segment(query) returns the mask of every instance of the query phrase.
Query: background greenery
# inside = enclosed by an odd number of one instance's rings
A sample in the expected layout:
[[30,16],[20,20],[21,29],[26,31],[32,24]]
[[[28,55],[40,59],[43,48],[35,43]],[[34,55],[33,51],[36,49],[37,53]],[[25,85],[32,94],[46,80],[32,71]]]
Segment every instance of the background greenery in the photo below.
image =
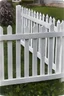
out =
[[[12,85],[8,86],[0,87],[1,94],[4,94],[6,96],[58,96],[60,94],[64,94],[64,83],[61,83],[60,80],[50,80],[52,81],[37,82],[33,83],[29,83],[17,85]],[[29,2],[33,2],[31,1],[30,0],[26,2],[24,0],[24,3],[20,2],[21,3],[12,3],[11,0],[8,1],[13,5],[12,8],[14,8],[13,17],[14,15],[14,20],[12,20],[13,22],[13,26],[12,24],[13,29],[13,33],[15,33],[15,22],[14,24],[15,16],[15,6],[18,4],[22,4],[24,6],[32,9],[45,14],[49,14],[49,16],[55,17],[57,21],[58,19],[63,20],[64,20],[64,9],[62,8],[51,7],[41,6],[33,6],[35,5],[29,6],[31,5],[27,3]],[[4,42],[4,46],[5,52],[4,54],[5,58],[5,78],[9,78],[7,76],[7,42]],[[13,75],[15,78],[15,70],[16,72],[15,63],[16,63],[15,60],[15,55],[16,57],[15,53],[15,49],[16,51],[15,46],[16,42],[14,40],[13,42],[13,65],[14,63],[13,67],[14,67]],[[24,64],[23,66],[24,62],[24,49],[21,45],[21,58],[22,58],[21,60],[22,64],[22,68],[23,68]],[[30,68],[31,70],[32,55],[30,52]],[[4,34],[6,34],[7,28],[6,30],[6,26],[2,25],[4,29]],[[22,75],[23,77],[24,70],[22,69]],[[38,61],[38,66],[39,64],[39,59]]]

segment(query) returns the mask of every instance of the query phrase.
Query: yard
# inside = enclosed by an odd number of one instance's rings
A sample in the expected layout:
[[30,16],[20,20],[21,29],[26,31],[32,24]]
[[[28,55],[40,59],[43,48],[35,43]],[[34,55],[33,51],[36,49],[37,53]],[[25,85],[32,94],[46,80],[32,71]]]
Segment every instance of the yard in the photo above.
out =
[[[34,83],[23,84],[17,85],[5,86],[0,88],[1,89],[1,93],[6,96],[58,96],[58,94],[64,94],[64,89],[63,88],[64,84],[59,82],[61,81],[59,80],[52,80],[50,81],[39,82],[37,83],[38,82]],[[62,8],[51,7],[41,6],[27,6],[27,7],[42,13],[42,14],[45,13],[43,14],[48,14],[48,15],[56,18],[56,20],[60,19],[58,20],[64,20],[64,9]],[[4,53],[5,59],[5,66],[6,64],[5,71],[5,78],[7,78],[7,55],[6,57],[7,53],[7,42],[4,42],[5,54]],[[13,51],[14,49],[13,54],[13,60],[14,66],[13,64],[14,70],[14,78],[15,76],[15,69],[16,71],[15,66],[15,62],[16,64],[15,59],[15,41],[13,41]],[[22,66],[23,68],[24,60],[24,56],[23,51],[24,53],[24,49],[21,45],[22,49]],[[13,24],[13,33],[15,33],[15,24]],[[31,60],[32,55],[30,52],[30,66],[31,64],[32,58]],[[3,25],[4,29],[4,33],[6,34],[6,27],[4,26]],[[15,6],[17,4],[13,4],[15,8]],[[38,63],[39,65],[39,61],[38,59]],[[26,8],[26,5],[22,5],[25,6]],[[22,72],[24,71],[23,69]]]

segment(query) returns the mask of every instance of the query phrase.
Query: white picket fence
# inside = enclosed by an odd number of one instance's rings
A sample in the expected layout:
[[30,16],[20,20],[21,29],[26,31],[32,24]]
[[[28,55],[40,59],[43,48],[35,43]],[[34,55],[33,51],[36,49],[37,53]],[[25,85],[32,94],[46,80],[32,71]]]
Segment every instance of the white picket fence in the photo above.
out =
[[[47,16],[49,15],[44,16],[44,13],[42,16],[42,14],[26,8],[24,8],[19,5],[17,5],[16,8],[16,34],[12,34],[12,27],[10,26],[7,27],[7,34],[4,35],[3,33],[3,29],[4,28],[0,27],[0,60],[0,86],[15,84],[25,83],[30,82],[34,82],[48,80],[56,79],[64,77],[64,21],[60,22],[59,19],[57,23],[56,23],[54,18]],[[4,56],[4,41],[8,42],[7,43],[7,51],[8,59],[7,57],[8,63],[8,77],[9,78],[5,79],[4,72],[5,67]],[[15,41],[16,41],[16,78],[13,78],[13,69],[14,71],[13,64],[13,57],[12,42]],[[21,60],[21,46],[24,46],[24,77],[21,76],[21,69],[22,71],[21,64],[22,66]],[[29,52],[33,53],[32,54],[32,67],[31,72],[32,70],[32,74],[30,77],[29,64]],[[40,60],[40,67],[39,65],[40,71],[38,75],[38,66],[37,61],[38,57]],[[48,67],[47,68],[47,74],[45,74],[45,67],[46,63]],[[53,72],[54,69],[54,74]]]

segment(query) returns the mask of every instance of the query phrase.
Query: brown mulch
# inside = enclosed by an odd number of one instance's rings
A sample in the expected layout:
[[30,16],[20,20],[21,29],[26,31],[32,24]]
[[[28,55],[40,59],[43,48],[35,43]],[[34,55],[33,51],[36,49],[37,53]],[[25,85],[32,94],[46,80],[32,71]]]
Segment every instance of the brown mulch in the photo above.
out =
[[64,3],[49,3],[51,4],[47,4],[47,6],[52,6],[59,7],[63,7],[64,9]]
[[56,3],[44,4],[32,3],[34,4],[27,4],[27,6],[48,6],[52,7],[52,6],[56,7],[60,7],[64,8],[64,3]]

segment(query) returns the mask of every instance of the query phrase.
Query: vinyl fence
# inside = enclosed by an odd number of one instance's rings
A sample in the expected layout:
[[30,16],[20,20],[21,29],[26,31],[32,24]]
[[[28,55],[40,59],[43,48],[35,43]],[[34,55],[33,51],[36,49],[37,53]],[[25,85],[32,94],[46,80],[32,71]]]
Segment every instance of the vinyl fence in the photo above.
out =
[[[0,27],[0,61],[0,79],[1,77],[0,86],[15,84],[25,83],[30,82],[34,82],[48,80],[56,79],[64,77],[64,21],[60,22],[58,19],[57,23],[56,23],[54,18],[47,16],[49,15],[44,16],[44,13],[42,16],[42,14],[26,8],[24,8],[19,5],[17,6],[16,7],[16,33],[14,34],[12,34],[12,27],[9,25],[7,28],[7,34],[4,35],[3,33],[3,29],[4,28]],[[4,46],[4,42],[7,42],[7,67],[8,77],[9,78],[5,79],[5,75],[4,73],[5,69],[4,54],[5,50]],[[16,65],[15,63],[16,70],[15,75],[16,75],[15,79],[13,76],[13,70],[14,72],[13,63],[13,51],[14,51],[12,47],[14,47],[13,46],[12,42],[15,41],[15,45],[16,51],[15,49],[16,57]],[[24,62],[23,66],[25,67],[21,67],[22,65],[21,58],[22,60],[21,48],[22,48],[21,46],[25,47],[24,48]],[[32,55],[32,64],[30,65],[29,59],[30,59],[29,55],[30,51]],[[23,77],[21,71],[24,70],[24,75]],[[38,64],[38,57],[40,61],[39,67]],[[47,71],[46,73],[46,69],[47,67]],[[30,76],[30,72],[32,73]],[[38,72],[39,69],[39,74]]]

